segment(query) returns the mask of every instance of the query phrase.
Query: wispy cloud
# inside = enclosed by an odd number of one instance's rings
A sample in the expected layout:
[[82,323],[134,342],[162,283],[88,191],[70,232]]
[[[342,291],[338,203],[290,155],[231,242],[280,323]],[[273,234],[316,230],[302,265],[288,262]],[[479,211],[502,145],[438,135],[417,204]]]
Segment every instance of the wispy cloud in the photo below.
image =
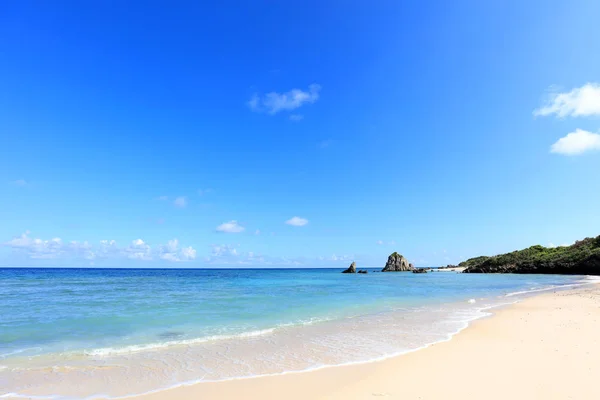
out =
[[288,225],[295,226],[303,226],[307,225],[309,221],[307,219],[295,216],[284,222]]
[[600,150],[600,134],[593,133],[580,129],[576,129],[576,131],[572,132],[561,138],[551,146],[550,152],[553,153],[571,156],[579,155],[585,152]]
[[555,115],[562,118],[569,116],[577,117],[582,116],[600,115],[600,84],[596,83],[587,83],[581,87],[575,88],[568,92],[558,93],[551,93],[545,105],[533,111],[534,116],[544,116]]
[[333,140],[329,139],[325,140],[324,140],[318,143],[318,147],[322,149],[329,147],[333,144]]
[[197,189],[199,190],[197,192],[199,196],[203,196],[208,194],[214,191],[212,190],[214,189],[208,188],[204,189]]
[[[206,257],[204,261],[208,264],[217,265],[256,266],[265,266],[273,264],[273,259],[261,255],[251,251],[243,252],[239,250],[239,245],[214,244],[210,246],[211,248],[211,252],[210,256]],[[274,263],[277,265],[283,265],[276,262]]]
[[338,256],[334,254],[332,256],[328,257],[324,257],[323,260],[337,262],[337,261],[342,262],[353,261],[355,257],[347,255],[339,256]]
[[19,179],[12,182],[12,183],[17,186],[23,187],[28,185],[28,182],[26,180],[22,179]]
[[226,244],[218,245],[213,245],[215,244],[211,245],[211,256],[215,257],[232,256],[236,256],[240,255],[238,253],[237,246],[233,245],[224,245]]
[[163,196],[165,195],[157,197],[157,200],[160,201],[167,201],[169,199],[168,196]]
[[34,259],[58,259],[62,258],[95,260],[100,259],[125,259],[151,261],[160,259],[173,262],[186,261],[193,261],[196,257],[196,250],[191,247],[180,248],[177,239],[170,240],[166,245],[159,245],[154,248],[141,239],[137,239],[122,247],[114,240],[102,240],[96,247],[86,241],[65,241],[57,237],[47,240],[29,237],[31,232],[27,232],[4,243],[2,245]]
[[207,264],[214,265],[255,266],[279,266],[283,267],[288,266],[321,266],[342,265],[357,258],[352,255],[347,255],[339,256],[334,254],[330,256],[310,258],[304,257],[291,257],[271,256],[259,254],[252,251],[242,251],[239,244],[214,244],[210,246],[212,252],[204,260]]
[[233,221],[226,222],[216,227],[216,231],[218,232],[229,233],[239,233],[244,231],[245,229],[243,226],[239,225],[237,221],[235,220],[231,220]]
[[289,117],[290,120],[296,122],[297,122],[301,121],[304,117],[303,115],[297,114],[291,114]]
[[311,84],[306,92],[300,89],[293,89],[287,92],[282,93],[274,92],[270,92],[263,95],[256,93],[251,97],[247,104],[250,109],[255,112],[263,112],[270,115],[276,114],[282,111],[291,111],[299,108],[305,104],[310,104],[314,103],[319,99],[319,95],[321,88],[319,84]]
[[187,206],[187,198],[184,196],[180,196],[175,199],[173,203],[176,207],[181,208],[183,208]]

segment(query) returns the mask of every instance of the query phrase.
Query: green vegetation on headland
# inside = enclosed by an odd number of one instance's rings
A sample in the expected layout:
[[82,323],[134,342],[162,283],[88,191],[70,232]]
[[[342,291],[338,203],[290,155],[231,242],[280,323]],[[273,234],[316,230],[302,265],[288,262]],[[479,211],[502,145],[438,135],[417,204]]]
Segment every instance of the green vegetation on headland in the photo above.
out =
[[478,256],[480,257],[475,257],[459,263],[458,267],[463,267],[467,268],[469,267],[478,265],[490,258],[489,256]]
[[459,264],[460,267],[466,267],[465,273],[529,273],[552,274],[567,274],[600,275],[600,236],[593,238],[587,238],[576,242],[572,245],[549,248],[539,245],[532,246],[526,249],[490,257],[482,256],[469,259]]

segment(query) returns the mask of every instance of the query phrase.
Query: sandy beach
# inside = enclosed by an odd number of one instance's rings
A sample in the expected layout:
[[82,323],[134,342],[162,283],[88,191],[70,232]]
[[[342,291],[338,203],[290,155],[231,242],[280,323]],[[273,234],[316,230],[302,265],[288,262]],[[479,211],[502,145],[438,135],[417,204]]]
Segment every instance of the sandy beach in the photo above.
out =
[[449,341],[384,361],[323,369],[310,372],[192,385],[136,397],[140,400],[189,399],[322,399],[338,400],[382,398],[401,399],[600,399],[600,386],[596,383],[600,372],[600,285],[586,287],[541,294],[496,311],[493,316],[476,321]]
[[437,268],[432,270],[432,272],[462,272],[467,268],[465,267],[453,267],[451,268]]

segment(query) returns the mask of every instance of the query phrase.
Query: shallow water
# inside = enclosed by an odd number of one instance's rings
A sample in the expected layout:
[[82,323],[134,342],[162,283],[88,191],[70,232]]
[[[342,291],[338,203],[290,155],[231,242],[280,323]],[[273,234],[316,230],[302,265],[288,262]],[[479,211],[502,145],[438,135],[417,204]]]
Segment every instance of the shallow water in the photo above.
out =
[[446,339],[491,307],[513,302],[533,291],[556,286],[578,284],[582,277],[526,275],[487,275],[440,272],[425,274],[371,272],[366,275],[348,275],[329,269],[176,270],[126,269],[0,269],[0,396],[7,393],[78,398],[101,394],[115,398],[155,390],[188,382],[221,380],[298,371],[383,358],[409,351]]

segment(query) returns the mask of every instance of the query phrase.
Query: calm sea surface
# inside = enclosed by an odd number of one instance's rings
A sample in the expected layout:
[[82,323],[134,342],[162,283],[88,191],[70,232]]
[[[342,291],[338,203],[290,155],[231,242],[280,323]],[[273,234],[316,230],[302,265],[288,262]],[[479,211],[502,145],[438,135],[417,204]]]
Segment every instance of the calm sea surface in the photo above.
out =
[[382,358],[408,351],[448,338],[491,307],[513,302],[535,290],[582,283],[582,277],[525,275],[486,275],[439,272],[424,274],[370,272],[366,275],[342,275],[338,269],[250,269],[244,270],[136,269],[13,269],[0,269],[0,396],[8,393],[65,398],[81,398],[99,394],[116,397],[156,390],[184,383],[229,379],[304,370]]

